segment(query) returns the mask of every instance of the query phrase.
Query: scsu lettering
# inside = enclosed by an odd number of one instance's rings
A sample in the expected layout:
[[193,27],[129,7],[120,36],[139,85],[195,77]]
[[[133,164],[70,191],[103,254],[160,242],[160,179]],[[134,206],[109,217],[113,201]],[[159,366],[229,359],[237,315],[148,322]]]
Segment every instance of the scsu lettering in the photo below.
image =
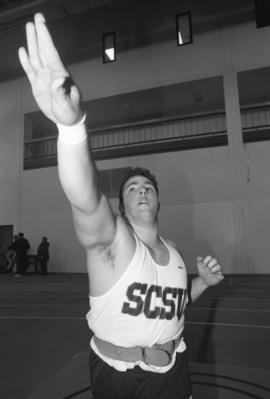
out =
[[131,315],[132,316],[137,316],[143,313],[147,319],[153,319],[160,318],[158,319],[170,320],[176,316],[180,320],[184,309],[186,297],[186,290],[184,289],[173,287],[164,287],[157,285],[152,285],[148,286],[146,283],[135,282],[129,286],[126,293],[127,301],[123,303],[122,309],[122,313]]

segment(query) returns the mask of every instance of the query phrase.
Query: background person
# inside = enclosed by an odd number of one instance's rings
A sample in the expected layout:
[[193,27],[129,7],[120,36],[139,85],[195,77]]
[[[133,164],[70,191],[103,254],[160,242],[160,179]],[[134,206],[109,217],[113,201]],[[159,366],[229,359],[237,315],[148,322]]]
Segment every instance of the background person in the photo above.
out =
[[24,233],[20,232],[17,239],[13,244],[13,249],[15,250],[16,254],[17,269],[15,275],[13,276],[18,277],[20,277],[25,274],[25,272],[28,267],[28,258],[27,254],[30,247],[29,241],[24,237]]
[[38,247],[37,254],[38,259],[37,259],[40,266],[40,274],[42,275],[46,275],[48,274],[47,269],[47,264],[49,260],[49,247],[50,245],[48,241],[47,242],[47,237],[42,237],[41,242]]

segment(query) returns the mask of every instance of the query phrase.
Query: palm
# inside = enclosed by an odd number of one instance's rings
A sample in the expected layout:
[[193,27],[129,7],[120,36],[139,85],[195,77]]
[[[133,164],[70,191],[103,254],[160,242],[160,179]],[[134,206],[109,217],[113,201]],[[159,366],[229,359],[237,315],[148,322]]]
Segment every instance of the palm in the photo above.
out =
[[70,79],[69,74],[63,65],[58,53],[55,47],[49,32],[45,24],[45,18],[40,14],[35,15],[35,24],[29,22],[26,27],[28,54],[24,48],[20,48],[19,52],[19,56],[22,66],[26,73],[31,84],[33,94],[38,105],[43,113],[54,122],[69,125],[76,123],[81,116],[80,101],[80,96],[77,88],[73,83],[68,89],[65,85],[66,81]]
[[[32,86],[32,91],[38,105],[43,113],[50,119],[56,123],[60,122],[67,125],[71,125],[76,122],[80,113],[80,98],[78,89],[74,86],[71,93],[68,93],[63,86],[67,77],[52,72],[45,67],[39,74]],[[58,92],[53,90],[53,85],[58,82],[63,82],[58,89]]]
[[50,119],[54,121],[55,121],[55,117],[52,111],[51,106],[51,91],[52,79],[50,71],[47,69],[43,69],[39,74],[33,82],[32,85],[32,91],[35,99],[39,107],[44,114]]

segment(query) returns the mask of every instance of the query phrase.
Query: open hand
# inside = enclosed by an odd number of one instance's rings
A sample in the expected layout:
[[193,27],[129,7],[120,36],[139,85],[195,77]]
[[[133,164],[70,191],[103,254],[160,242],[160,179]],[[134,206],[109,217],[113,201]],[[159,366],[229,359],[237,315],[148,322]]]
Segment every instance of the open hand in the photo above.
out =
[[221,267],[216,259],[211,257],[212,256],[208,256],[203,259],[202,257],[197,257],[197,265],[198,273],[200,277],[207,286],[212,286],[217,284],[223,280],[224,278]]
[[22,66],[30,82],[35,100],[43,113],[51,120],[55,123],[61,123],[67,125],[73,125],[82,118],[82,112],[80,106],[80,97],[79,90],[72,81],[68,72],[64,66],[56,49],[50,34],[47,28],[45,19],[43,15],[39,13],[34,16],[34,23],[30,22],[26,24],[27,52],[25,48],[21,47],[18,54]]

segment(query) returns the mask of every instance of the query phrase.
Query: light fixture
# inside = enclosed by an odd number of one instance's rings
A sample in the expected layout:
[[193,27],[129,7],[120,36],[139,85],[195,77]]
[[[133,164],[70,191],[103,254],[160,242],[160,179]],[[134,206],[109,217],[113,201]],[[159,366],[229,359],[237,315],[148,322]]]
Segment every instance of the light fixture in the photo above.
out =
[[115,41],[116,41],[115,36],[115,32],[109,32],[111,33],[107,33],[103,34],[103,63],[106,63],[113,62],[116,60],[116,56]]
[[191,13],[189,12],[184,12],[186,13],[177,14],[176,17],[176,27],[177,41],[177,45],[180,46],[192,43],[193,41],[192,29],[191,18]]

